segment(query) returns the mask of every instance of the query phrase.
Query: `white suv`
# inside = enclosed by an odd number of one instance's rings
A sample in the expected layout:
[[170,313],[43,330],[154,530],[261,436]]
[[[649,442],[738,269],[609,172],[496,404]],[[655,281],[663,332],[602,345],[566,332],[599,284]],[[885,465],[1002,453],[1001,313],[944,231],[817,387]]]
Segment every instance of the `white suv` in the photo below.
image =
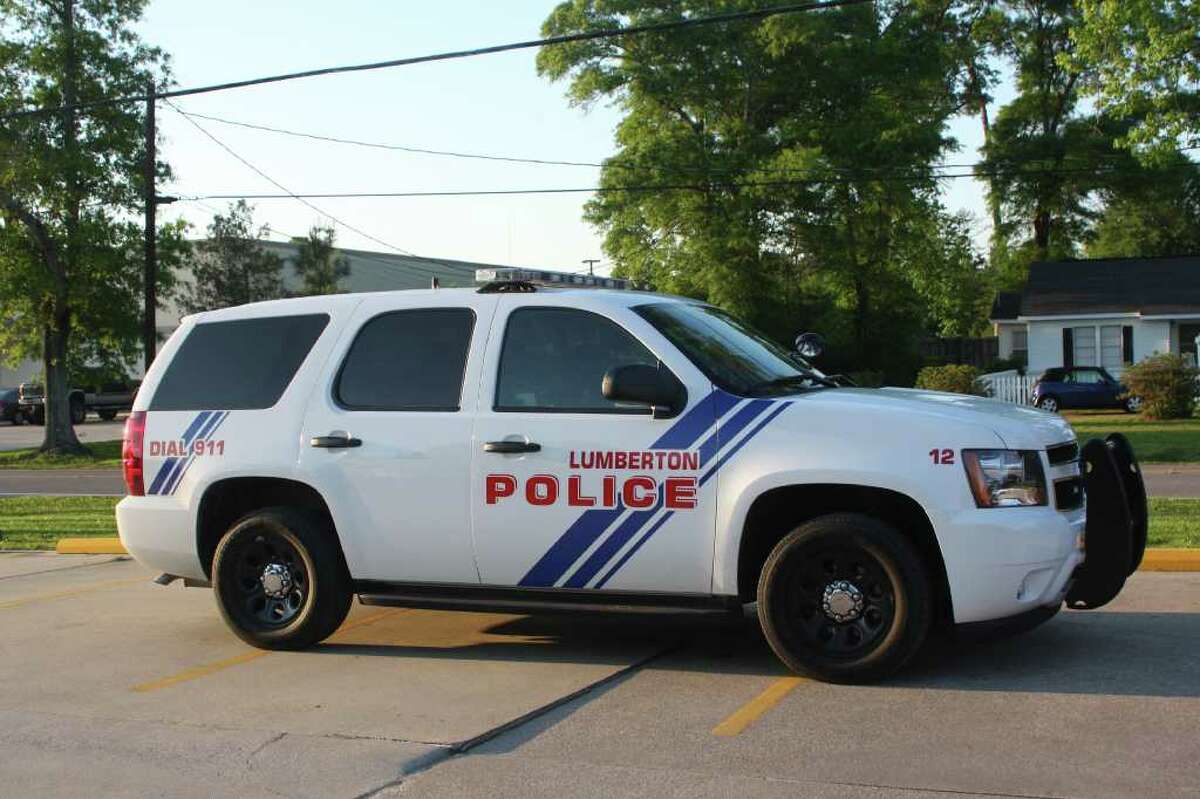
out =
[[1064,602],[1093,608],[1115,597],[1145,547],[1145,494],[1133,455],[1121,438],[1078,447],[1069,424],[1053,414],[977,398],[910,390],[846,388],[715,307],[680,298],[628,291],[553,289],[503,281],[480,288],[326,296],[254,304],[187,317],[145,377],[126,429],[124,464],[129,495],[116,507],[121,540],[138,561],[192,584],[213,585],[221,613],[238,636],[261,648],[298,648],[317,643],[340,626],[356,593],[364,604],[504,609],[650,607],[737,611],[754,600],[766,636],[786,666],[834,682],[877,679],[906,663],[934,626],[1008,619],[1027,626],[1052,616]]

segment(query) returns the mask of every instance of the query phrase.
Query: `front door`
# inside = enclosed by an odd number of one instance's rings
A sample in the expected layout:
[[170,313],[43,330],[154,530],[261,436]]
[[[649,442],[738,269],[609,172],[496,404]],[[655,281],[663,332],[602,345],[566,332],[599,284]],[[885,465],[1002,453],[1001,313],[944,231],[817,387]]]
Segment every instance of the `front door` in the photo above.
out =
[[[701,442],[712,426],[718,403],[710,383],[638,316],[621,307],[608,313],[556,306],[551,295],[501,298],[489,344],[488,369],[482,378],[472,461],[473,537],[483,584],[537,588],[597,589],[711,593],[716,481],[700,485]],[[659,364],[660,359],[687,386],[688,402],[670,418],[653,418],[648,407],[619,405],[602,397],[602,378],[611,368],[632,364]]]
[[470,503],[471,423],[484,348],[496,300],[493,295],[457,294],[452,304],[422,305],[423,293],[377,294],[364,300],[339,340],[328,375],[312,397],[301,434],[300,474],[311,480],[330,504],[352,575],[357,579],[478,584],[470,536]]

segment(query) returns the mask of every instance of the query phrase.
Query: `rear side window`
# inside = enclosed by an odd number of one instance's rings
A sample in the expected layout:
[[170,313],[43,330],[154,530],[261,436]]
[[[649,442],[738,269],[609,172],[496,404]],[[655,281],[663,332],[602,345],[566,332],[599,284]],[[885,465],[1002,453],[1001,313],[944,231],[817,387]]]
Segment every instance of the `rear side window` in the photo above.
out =
[[498,376],[495,410],[600,413],[645,413],[645,406],[609,401],[602,396],[602,383],[605,373],[614,367],[637,364],[658,365],[658,359],[634,337],[611,320],[591,312],[566,308],[530,307],[514,310],[508,318]]
[[438,308],[396,311],[376,316],[363,326],[348,352],[335,386],[335,398],[342,407],[352,410],[437,411],[459,411],[466,363],[475,321],[474,311],[466,308]]
[[282,316],[197,324],[189,333],[169,365],[150,403],[150,410],[246,410],[270,408],[276,404],[329,321],[327,314]]

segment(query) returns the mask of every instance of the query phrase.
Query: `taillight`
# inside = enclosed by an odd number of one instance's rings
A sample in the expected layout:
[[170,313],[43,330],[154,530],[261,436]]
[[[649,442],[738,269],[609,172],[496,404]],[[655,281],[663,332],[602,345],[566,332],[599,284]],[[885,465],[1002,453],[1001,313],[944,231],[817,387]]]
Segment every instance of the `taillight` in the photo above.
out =
[[122,454],[123,474],[128,494],[132,496],[144,496],[143,463],[143,443],[146,415],[146,411],[134,411],[127,417],[124,428]]

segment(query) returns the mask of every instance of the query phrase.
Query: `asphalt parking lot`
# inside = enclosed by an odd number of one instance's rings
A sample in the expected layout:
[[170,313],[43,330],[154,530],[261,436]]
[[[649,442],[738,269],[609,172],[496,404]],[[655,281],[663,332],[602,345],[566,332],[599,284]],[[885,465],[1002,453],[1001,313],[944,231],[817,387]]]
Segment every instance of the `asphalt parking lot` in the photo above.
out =
[[[15,425],[7,423],[0,423],[0,451],[39,446],[42,442],[44,434],[44,426],[29,424]],[[117,419],[110,421],[103,421],[90,414],[84,423],[74,427],[76,435],[84,443],[122,439],[125,414],[120,414]]]
[[652,617],[540,617],[356,607],[344,627],[325,645],[303,653],[267,653],[242,645],[222,625],[208,590],[153,586],[142,567],[124,558],[22,553],[0,556],[0,793],[16,796],[84,795],[163,796],[720,796],[905,797],[963,795],[1012,797],[1197,796],[1200,785],[1200,574],[1138,573],[1117,602],[1102,611],[1063,614],[1029,635],[1001,641],[934,645],[902,676],[882,686],[845,688],[786,677],[751,624],[736,632],[714,620]]

